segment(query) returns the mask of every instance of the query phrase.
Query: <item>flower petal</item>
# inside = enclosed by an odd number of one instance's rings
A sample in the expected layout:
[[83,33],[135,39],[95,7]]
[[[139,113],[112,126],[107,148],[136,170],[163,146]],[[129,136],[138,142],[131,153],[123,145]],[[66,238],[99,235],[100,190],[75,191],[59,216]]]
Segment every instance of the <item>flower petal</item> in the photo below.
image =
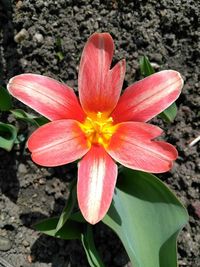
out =
[[136,121],[145,122],[149,120],[164,110],[169,106],[177,99],[180,94],[183,85],[183,81],[179,73],[175,71],[171,70],[165,70],[167,71],[162,71],[147,77],[144,79],[130,86],[126,89],[124,93],[121,97],[116,107],[111,116],[112,116],[115,122],[132,121]]
[[132,169],[134,169],[148,172],[159,173],[168,171],[172,166],[172,161],[176,159],[178,155],[176,149],[171,145],[165,142],[151,140],[161,134],[162,130],[155,126],[149,124],[138,122],[126,122],[117,125],[117,128],[111,139],[109,146],[106,149],[109,154],[117,161],[123,165]]
[[90,151],[86,154],[79,164],[78,175],[78,183],[77,187],[78,195],[78,200],[79,206],[84,217],[89,223],[94,224],[100,221],[105,215],[108,210],[111,203],[117,176],[117,166],[111,158],[103,148],[99,146],[92,146]]
[[9,82],[8,87],[9,92],[15,97],[25,104],[29,106],[38,112],[46,117],[51,120],[72,119],[83,121],[85,116],[82,110],[75,94],[71,88],[66,85],[59,82],[55,80],[45,76],[34,74],[22,74],[12,78]]
[[79,77],[78,81],[80,101],[84,110],[87,114],[90,113],[105,112],[109,113],[113,110],[117,103],[119,98],[124,78],[125,70],[125,60],[120,61],[111,71],[110,67],[113,55],[114,45],[112,37],[107,33],[94,33],[89,39],[84,48],[81,60],[79,73]]
[[89,149],[85,136],[81,130],[77,121],[71,120],[58,120],[46,124],[35,131],[30,137],[28,141],[28,147],[32,154],[32,160],[38,164],[44,166],[57,166],[69,163],[74,161],[82,157]]

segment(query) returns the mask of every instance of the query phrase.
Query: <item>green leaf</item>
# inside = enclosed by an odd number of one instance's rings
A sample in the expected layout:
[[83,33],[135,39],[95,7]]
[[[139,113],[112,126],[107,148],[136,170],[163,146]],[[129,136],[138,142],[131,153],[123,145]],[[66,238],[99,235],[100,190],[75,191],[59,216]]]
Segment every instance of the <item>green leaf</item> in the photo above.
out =
[[70,193],[69,198],[68,198],[66,207],[64,208],[60,217],[58,223],[56,227],[56,231],[59,231],[63,226],[69,218],[73,210],[74,206],[76,202],[76,185],[75,180],[74,180],[71,185],[70,190],[69,189]]
[[160,112],[159,117],[163,119],[165,121],[169,123],[174,121],[175,118],[177,114],[177,107],[175,103],[175,102],[172,104],[165,110],[161,113]]
[[57,217],[53,218],[49,218],[42,221],[34,225],[34,228],[39,231],[47,235],[63,239],[67,240],[76,239],[81,239],[82,227],[83,226],[79,223],[69,220],[68,220],[58,232],[56,229],[56,227],[58,223],[59,218]]
[[176,240],[179,233],[182,228],[186,223],[188,219],[188,215],[185,209],[171,191],[157,178],[153,175],[137,171],[130,170],[125,168],[122,174],[121,182],[116,189],[111,206],[108,213],[102,221],[116,232],[120,238],[127,252],[134,267],[177,267],[176,244]]
[[85,232],[81,235],[81,239],[84,249],[85,250],[88,261],[91,267],[105,267],[105,266],[98,253],[96,249],[93,237],[92,226],[91,227],[88,223],[87,226],[87,228]]
[[25,110],[19,109],[13,109],[15,110],[11,110],[11,113],[18,119],[30,119],[30,120],[34,119],[34,115],[29,114],[24,111]]
[[15,110],[10,110],[13,115],[14,115],[16,119],[20,119],[33,125],[38,127],[43,125],[49,122],[50,121],[46,118],[42,116],[37,117],[37,116],[30,114],[21,109],[13,109]]
[[86,221],[83,216],[81,212],[79,211],[77,212],[76,212],[70,215],[70,219],[75,221],[78,222],[82,223],[86,223]]
[[62,60],[63,62],[64,56],[62,46],[62,40],[59,36],[56,40],[56,48],[57,52],[56,55],[61,63]]
[[9,124],[3,123],[0,122],[0,148],[2,148],[8,151],[12,151],[11,150],[14,144],[17,137],[17,128],[14,126]]
[[56,53],[57,56],[60,62],[63,61],[64,57],[64,56],[63,52],[60,51]]
[[7,111],[12,108],[12,101],[11,96],[8,92],[7,89],[3,88],[5,87],[0,87],[0,110],[3,111]]
[[36,123],[38,127],[43,125],[51,121],[46,118],[47,117],[41,116],[37,116],[39,117],[35,117],[34,120]]
[[[166,122],[168,123],[173,122],[176,116],[177,112],[177,107],[175,103],[175,101],[173,104],[168,107],[168,108],[158,115],[161,118]],[[146,77],[154,73],[156,73],[155,72],[148,58],[149,57],[143,56],[140,60],[139,64],[140,66],[140,71],[143,76]]]
[[142,74],[145,78],[146,77],[154,73],[155,73],[155,72],[148,59],[148,57],[145,56],[141,57],[141,58],[139,62],[141,75]]

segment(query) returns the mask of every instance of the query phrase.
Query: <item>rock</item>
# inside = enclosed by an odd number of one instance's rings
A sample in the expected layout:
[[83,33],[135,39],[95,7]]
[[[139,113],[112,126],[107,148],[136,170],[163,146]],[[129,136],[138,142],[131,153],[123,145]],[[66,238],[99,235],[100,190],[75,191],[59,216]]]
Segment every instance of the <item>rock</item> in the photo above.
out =
[[0,251],[6,251],[10,250],[12,246],[11,242],[8,238],[1,236],[0,237]]
[[29,63],[27,60],[22,58],[21,60],[20,58],[20,62],[23,68],[27,67]]
[[17,0],[16,7],[18,9],[19,9],[23,6],[23,2],[20,0],[18,2]]
[[43,43],[44,42],[44,38],[42,34],[41,33],[37,33],[33,36],[33,40],[37,42],[38,43]]
[[14,40],[16,43],[20,43],[29,37],[29,34],[27,30],[23,28],[24,29],[19,30],[21,31],[19,32],[14,36]]
[[27,169],[25,165],[26,164],[20,163],[18,167],[18,169],[19,173],[23,174],[27,173]]
[[195,202],[191,204],[193,209],[196,216],[200,219],[200,201],[195,201]]
[[158,70],[160,67],[160,65],[155,62],[151,62],[151,66],[155,69]]
[[24,247],[27,247],[31,244],[26,240],[24,240],[22,243]]
[[47,182],[46,181],[44,178],[40,178],[39,180],[39,184],[42,185],[43,185]]
[[154,53],[152,57],[155,62],[155,63],[162,64],[162,55],[158,53],[155,54]]

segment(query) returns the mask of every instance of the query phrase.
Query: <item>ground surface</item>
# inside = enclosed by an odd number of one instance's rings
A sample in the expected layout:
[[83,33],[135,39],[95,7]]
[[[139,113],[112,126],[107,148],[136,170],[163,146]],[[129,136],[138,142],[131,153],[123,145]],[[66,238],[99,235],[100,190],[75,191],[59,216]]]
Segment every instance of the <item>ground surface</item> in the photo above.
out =
[[[166,139],[177,147],[179,151],[179,157],[175,164],[174,169],[161,177],[174,191],[187,208],[190,216],[189,224],[183,229],[178,242],[178,251],[179,267],[200,267],[200,202],[199,198],[200,168],[200,142],[190,147],[189,143],[200,134],[200,93],[199,70],[200,56],[198,20],[200,16],[200,7],[197,0],[165,0],[161,1],[153,0],[117,1],[49,0],[22,0],[16,1],[0,0],[0,84],[5,85],[9,78],[19,73],[28,72],[44,74],[63,81],[77,90],[77,70],[83,46],[90,34],[96,31],[107,31],[111,33],[115,41],[116,48],[114,62],[125,57],[127,61],[127,69],[124,88],[138,78],[138,60],[145,52],[158,70],[171,68],[180,71],[185,81],[183,92],[177,103],[179,110],[175,122],[170,126],[159,121],[154,121],[166,131]],[[15,267],[62,267],[73,266],[84,267],[88,266],[87,260],[79,242],[66,242],[48,237],[40,234],[31,229],[31,224],[42,218],[59,213],[63,207],[68,194],[67,185],[76,173],[76,167],[72,164],[62,168],[50,169],[37,167],[31,160],[28,152],[23,145],[16,147],[10,154],[0,150],[0,186],[2,193],[0,197],[0,256],[9,262]],[[96,227],[96,242],[107,267],[130,266],[125,252],[117,237],[101,224]],[[21,125],[21,133],[27,135],[31,132],[25,125]],[[60,60],[58,52],[62,52],[64,58]],[[16,101],[18,108],[23,106]]]

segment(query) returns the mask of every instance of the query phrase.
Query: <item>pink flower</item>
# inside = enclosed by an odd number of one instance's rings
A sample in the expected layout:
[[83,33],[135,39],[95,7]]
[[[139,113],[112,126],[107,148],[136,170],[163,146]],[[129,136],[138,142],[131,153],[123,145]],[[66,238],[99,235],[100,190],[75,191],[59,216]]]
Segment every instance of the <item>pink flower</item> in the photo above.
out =
[[172,167],[172,163],[177,157],[177,150],[171,145],[162,141],[153,140],[162,133],[161,128],[145,123],[161,112],[177,99],[183,85],[183,80],[178,72],[171,70],[161,71],[129,86],[120,97],[125,71],[125,60],[121,60],[110,70],[114,47],[113,38],[107,33],[95,33],[89,39],[84,48],[80,65],[78,83],[80,102],[71,88],[66,85],[47,77],[34,74],[22,74],[11,79],[8,85],[8,89],[12,95],[52,121],[36,130],[30,137],[28,141],[28,147],[32,154],[33,161],[44,166],[57,166],[69,163],[81,158],[78,167],[78,179],[77,190],[79,206],[84,217],[89,223],[94,224],[101,220],[108,210],[111,202],[117,177],[117,162],[132,169],[156,173],[168,171]]

